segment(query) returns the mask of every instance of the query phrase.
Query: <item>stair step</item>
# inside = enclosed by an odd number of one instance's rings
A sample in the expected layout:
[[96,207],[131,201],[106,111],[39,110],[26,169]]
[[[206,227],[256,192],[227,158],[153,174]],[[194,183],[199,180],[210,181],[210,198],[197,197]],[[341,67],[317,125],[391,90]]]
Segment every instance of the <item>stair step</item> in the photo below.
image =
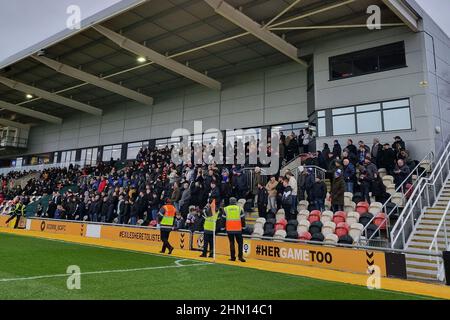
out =
[[[433,238],[427,238],[415,236],[412,237],[411,242],[424,244],[425,245],[431,245]],[[446,246],[445,245],[445,239],[440,239],[437,241],[438,245]],[[436,242],[434,242],[433,245],[434,246]]]
[[414,273],[420,276],[426,277],[433,278],[435,279],[437,274],[437,269],[435,270],[422,269],[415,267],[408,267],[407,265],[407,270],[408,276],[410,273]]
[[436,261],[437,257],[427,256],[428,255],[410,254],[406,254],[406,261],[419,262],[427,263],[436,264]]
[[406,264],[407,269],[409,268],[411,269],[426,270],[434,272],[436,272],[437,274],[438,268],[436,264],[425,263],[419,262],[413,262],[407,261]]
[[[432,229],[425,231],[417,229],[415,233],[415,235],[423,237],[434,237],[436,232],[436,230],[434,229]],[[438,238],[442,238],[445,239],[446,235],[443,231],[440,231],[438,234]],[[450,230],[449,228],[447,235],[448,236],[450,236]]]
[[408,271],[407,269],[407,274],[408,278],[413,278],[423,280],[435,280],[437,279],[437,275],[433,274],[429,274],[418,272],[412,271]]
[[[429,250],[430,244],[417,242],[412,241],[409,245],[408,247],[411,248],[425,250]],[[445,250],[445,246],[443,245],[438,245],[438,249],[439,251],[443,251]]]

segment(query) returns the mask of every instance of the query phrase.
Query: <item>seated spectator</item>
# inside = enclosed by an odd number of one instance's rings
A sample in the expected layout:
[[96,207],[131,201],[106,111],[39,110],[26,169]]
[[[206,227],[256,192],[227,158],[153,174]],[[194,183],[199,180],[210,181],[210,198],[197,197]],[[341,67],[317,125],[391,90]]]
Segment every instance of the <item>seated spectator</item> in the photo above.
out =
[[412,182],[412,178],[413,177],[409,176],[411,171],[409,167],[405,165],[404,161],[400,159],[400,160],[397,161],[397,164],[393,172],[394,180],[397,189],[407,178],[409,179],[405,182],[407,183],[411,183]]

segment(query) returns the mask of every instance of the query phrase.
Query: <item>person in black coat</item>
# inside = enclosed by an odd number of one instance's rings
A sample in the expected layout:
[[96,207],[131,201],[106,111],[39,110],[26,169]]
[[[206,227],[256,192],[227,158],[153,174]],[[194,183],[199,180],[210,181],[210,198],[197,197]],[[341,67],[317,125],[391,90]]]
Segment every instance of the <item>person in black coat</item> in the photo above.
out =
[[388,143],[384,144],[382,152],[381,150],[380,161],[380,168],[382,168],[386,169],[387,173],[391,175],[393,174],[393,171],[395,167],[395,163],[396,157],[395,151],[392,149]]
[[333,151],[332,151],[334,158],[338,158],[338,157],[340,158],[342,153],[342,149],[341,145],[340,145],[338,140],[334,140]]
[[268,192],[264,186],[260,183],[258,183],[257,188],[257,200],[259,217],[261,217],[266,218],[267,214],[268,196]]
[[317,176],[313,185],[311,188],[311,193],[310,191],[311,198],[311,202],[313,206],[316,210],[324,211],[325,209],[325,201],[327,193],[327,188],[325,183],[321,180],[319,176]]
[[105,196],[101,204],[100,219],[101,222],[106,222],[108,210],[109,205],[108,200],[109,199]]
[[130,199],[130,224],[132,225],[136,225],[139,212],[139,203]]
[[384,203],[388,198],[387,194],[386,193],[386,187],[381,177],[377,174],[376,173],[375,178],[372,182],[372,194],[377,202]]
[[348,152],[352,154],[356,157],[358,152],[357,148],[353,143],[352,139],[348,139],[346,148],[348,151]]

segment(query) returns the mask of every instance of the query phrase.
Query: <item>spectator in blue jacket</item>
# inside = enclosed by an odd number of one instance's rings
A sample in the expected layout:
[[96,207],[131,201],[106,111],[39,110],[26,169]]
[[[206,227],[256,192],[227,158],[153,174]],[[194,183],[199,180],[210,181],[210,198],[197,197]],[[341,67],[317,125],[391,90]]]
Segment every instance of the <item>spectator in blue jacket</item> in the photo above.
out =
[[353,193],[354,189],[354,185],[356,178],[356,170],[354,166],[349,160],[350,159],[344,159],[343,162],[344,167],[343,170],[343,177],[344,179],[346,192],[350,192]]

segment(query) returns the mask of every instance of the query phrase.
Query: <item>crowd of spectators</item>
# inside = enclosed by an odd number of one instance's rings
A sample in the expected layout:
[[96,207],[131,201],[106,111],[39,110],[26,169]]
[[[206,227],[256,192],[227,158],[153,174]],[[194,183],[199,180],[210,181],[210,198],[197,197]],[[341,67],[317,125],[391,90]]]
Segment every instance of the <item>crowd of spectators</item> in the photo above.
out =
[[[214,200],[223,206],[227,206],[230,197],[246,200],[246,212],[257,206],[260,217],[265,217],[269,211],[274,213],[282,207],[288,217],[294,219],[297,212],[297,205],[300,200],[308,200],[311,209],[325,210],[326,197],[329,192],[334,211],[342,210],[344,203],[344,192],[360,193],[363,199],[370,203],[371,194],[380,203],[387,199],[386,189],[378,172],[378,168],[385,168],[387,173],[393,175],[398,186],[409,174],[411,169],[416,163],[409,158],[405,143],[397,136],[392,147],[388,144],[381,145],[376,138],[371,148],[361,141],[355,146],[350,138],[343,149],[336,139],[332,151],[326,143],[315,161],[319,166],[326,170],[331,182],[331,189],[327,190],[325,182],[310,169],[300,168],[298,177],[289,171],[283,176],[276,175],[267,178],[263,176],[259,167],[255,167],[251,182],[247,173],[239,166],[233,165],[199,164],[195,165],[191,162],[175,165],[171,160],[172,149],[168,147],[162,149],[150,148],[142,148],[134,161],[119,171],[112,160],[108,163],[101,162],[96,165],[82,168],[71,166],[67,168],[54,168],[43,170],[39,178],[30,179],[24,188],[20,186],[8,191],[3,185],[3,197],[7,199],[20,196],[24,204],[28,204],[32,198],[51,194],[48,205],[38,200],[36,215],[56,219],[81,220],[124,224],[155,225],[159,209],[168,197],[177,209],[175,228],[197,231],[202,230],[202,211],[208,202]],[[287,137],[281,134],[280,143],[286,150],[280,150],[280,155],[287,155],[286,160],[291,160],[301,153],[308,151],[310,132],[301,132],[298,137],[292,133]],[[26,174],[16,172],[2,179],[3,184],[10,179],[15,179]],[[62,195],[59,191],[70,186],[77,190],[68,189]]]

